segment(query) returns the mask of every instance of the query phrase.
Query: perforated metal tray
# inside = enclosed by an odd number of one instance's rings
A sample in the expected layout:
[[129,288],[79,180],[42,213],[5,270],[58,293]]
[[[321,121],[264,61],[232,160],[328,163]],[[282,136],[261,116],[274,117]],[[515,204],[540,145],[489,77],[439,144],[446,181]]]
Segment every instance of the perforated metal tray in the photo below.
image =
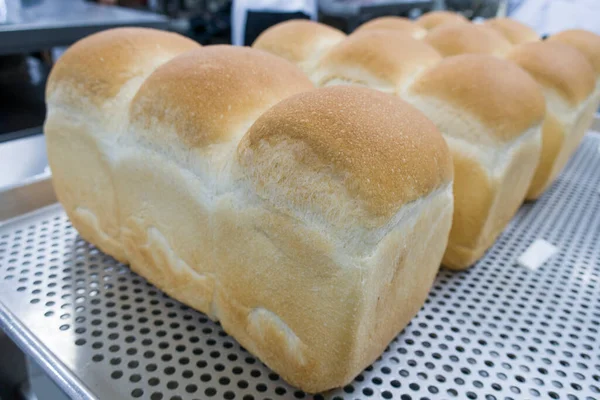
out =
[[[472,269],[459,273],[441,270],[425,305],[409,326],[391,343],[378,361],[361,373],[351,385],[315,398],[350,399],[360,398],[407,399],[596,399],[600,396],[600,136],[588,135],[554,186],[538,202],[525,205],[485,257]],[[79,238],[59,206],[52,206],[0,225],[0,326],[52,376],[66,392],[74,398],[225,399],[274,399],[310,397],[286,384],[227,335],[217,323],[163,295],[145,280]],[[559,247],[559,253],[538,271],[532,271],[516,265],[515,260],[535,238],[543,238]]]

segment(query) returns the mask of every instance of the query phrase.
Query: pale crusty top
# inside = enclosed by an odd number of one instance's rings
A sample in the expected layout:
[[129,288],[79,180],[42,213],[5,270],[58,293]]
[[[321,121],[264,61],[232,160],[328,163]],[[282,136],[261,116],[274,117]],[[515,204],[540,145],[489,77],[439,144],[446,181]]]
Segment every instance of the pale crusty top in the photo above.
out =
[[220,45],[206,47],[180,55],[157,69],[142,85],[132,102],[130,111],[132,123],[149,129],[157,123],[174,130],[188,147],[202,147],[209,144],[227,141],[247,124],[251,124],[258,115],[275,103],[287,97],[302,91],[313,89],[313,85],[297,67],[282,58],[252,48]]
[[489,27],[495,30],[504,36],[510,43],[514,45],[529,42],[539,41],[541,39],[534,29],[518,21],[508,18],[493,18],[485,21],[484,25]]
[[[256,152],[265,143],[272,146],[282,143],[289,143],[289,151],[293,152],[300,168],[310,171],[320,167],[302,161],[316,157],[327,168],[327,173],[341,180],[350,197],[360,200],[368,211],[378,216],[388,216],[396,212],[403,204],[419,199],[453,178],[453,168],[450,153],[444,140],[434,124],[417,110],[397,97],[366,88],[347,86],[336,86],[302,93],[282,101],[263,114],[251,128],[238,147],[238,158],[242,166],[253,167],[252,163],[262,162],[249,155],[247,151]],[[305,144],[301,151],[293,144],[298,142]]]
[[576,48],[586,56],[593,66],[597,75],[600,75],[600,36],[591,32],[579,29],[573,29],[560,32],[549,37],[547,41],[554,42],[559,42],[570,45]]
[[341,31],[321,23],[308,20],[290,20],[275,25],[262,32],[252,45],[253,48],[260,49],[284,58],[296,64],[303,62],[310,58],[314,57],[334,44],[339,42],[345,39],[346,35]]
[[488,27],[480,25],[461,23],[454,23],[452,24],[445,24],[431,30],[425,39],[428,43],[438,50],[443,57],[464,54],[486,54],[498,56],[502,56],[510,50],[511,44],[499,33]]
[[[58,61],[51,72],[46,89],[47,98],[51,98],[53,93],[59,86],[63,88],[67,87],[74,92],[74,96],[84,96],[96,104],[101,104],[105,101],[115,97],[126,82],[135,77],[146,76],[159,65],[179,54],[200,47],[196,42],[177,34],[163,31],[145,28],[117,28],[100,32],[89,36],[72,45]],[[76,97],[71,101],[78,101]]]
[[517,46],[508,54],[507,58],[515,62],[528,72],[544,87],[554,89],[572,105],[578,105],[590,95],[595,85],[595,73],[589,61],[580,51],[571,46],[556,41],[552,42],[545,41],[527,43]]
[[439,64],[425,72],[410,88],[411,94],[433,97],[450,103],[457,109],[467,112],[476,117],[496,135],[500,140],[509,141],[521,135],[524,131],[541,122],[545,114],[545,101],[541,89],[532,77],[514,63],[486,55],[476,55],[470,54],[446,58]]
[[406,18],[391,16],[386,16],[373,19],[359,26],[354,32],[361,32],[367,30],[390,30],[405,33],[417,39],[422,38],[427,34],[427,30]]
[[317,71],[326,72],[324,79],[335,75],[337,71],[342,72],[350,68],[359,68],[371,74],[375,77],[394,86],[400,84],[403,80],[412,76],[415,72],[434,65],[440,61],[441,57],[436,50],[427,44],[402,33],[386,30],[368,30],[351,35],[345,40],[336,46],[325,55],[317,67]]
[[454,12],[444,11],[433,11],[423,15],[417,19],[416,23],[420,26],[427,30],[433,29],[444,24],[453,23],[469,23],[468,19],[462,15]]

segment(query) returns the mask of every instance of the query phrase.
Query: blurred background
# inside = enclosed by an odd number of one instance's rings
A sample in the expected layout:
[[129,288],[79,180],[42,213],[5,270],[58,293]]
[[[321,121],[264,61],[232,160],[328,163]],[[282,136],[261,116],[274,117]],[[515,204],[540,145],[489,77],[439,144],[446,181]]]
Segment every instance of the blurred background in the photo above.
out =
[[395,15],[415,18],[430,10],[447,9],[459,12],[471,19],[480,19],[498,16],[510,16],[531,26],[543,35],[570,28],[583,28],[600,33],[600,1],[596,0],[234,0],[0,0],[0,142],[39,132],[45,115],[43,92],[46,78],[52,65],[68,45],[93,32],[112,27],[125,25],[148,26],[175,31],[192,38],[203,44],[232,43],[238,45],[250,45],[263,30],[283,20],[295,18],[308,18],[326,23],[348,32],[370,19],[384,15]]

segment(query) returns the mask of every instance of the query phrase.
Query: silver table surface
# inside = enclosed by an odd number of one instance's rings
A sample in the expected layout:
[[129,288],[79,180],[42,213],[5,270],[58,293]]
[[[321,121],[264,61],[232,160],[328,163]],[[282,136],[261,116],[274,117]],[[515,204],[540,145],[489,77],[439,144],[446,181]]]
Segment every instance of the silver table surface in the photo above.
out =
[[[600,397],[600,136],[589,134],[554,185],[537,202],[525,204],[485,257],[466,272],[440,271],[426,303],[407,328],[392,341],[379,360],[360,374],[352,384],[314,398],[349,399],[361,398],[428,399],[545,399],[592,400]],[[289,399],[310,397],[288,385],[228,336],[219,324],[165,296],[139,276],[81,239],[58,204],[16,218],[0,225],[0,326],[19,346],[37,361],[72,398],[118,399],[122,398],[167,399]],[[559,253],[535,272],[517,265],[515,259],[538,237],[557,245]]]
[[15,19],[0,25],[0,54],[21,53],[46,49],[57,46],[68,45],[92,33],[109,28],[121,26],[140,26],[167,29],[168,20],[166,17],[148,12],[113,6],[106,6],[82,0],[30,0],[22,2],[22,6]]

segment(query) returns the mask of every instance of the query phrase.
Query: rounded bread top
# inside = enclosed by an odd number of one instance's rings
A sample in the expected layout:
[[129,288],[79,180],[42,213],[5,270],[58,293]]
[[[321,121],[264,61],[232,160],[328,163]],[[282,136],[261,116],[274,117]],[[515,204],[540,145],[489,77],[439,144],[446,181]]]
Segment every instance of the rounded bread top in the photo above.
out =
[[407,35],[393,31],[377,30],[367,30],[352,35],[329,51],[321,60],[316,69],[315,76],[321,75],[319,84],[323,84],[329,77],[338,77],[346,71],[357,68],[370,74],[380,80],[395,87],[412,77],[415,73],[438,63],[442,59],[438,52],[426,43],[415,39]]
[[[124,85],[134,78],[144,78],[160,65],[181,53],[201,47],[195,42],[178,34],[147,28],[115,28],[91,35],[77,42],[68,49],[57,62],[51,72],[46,89],[47,101],[57,101],[78,104],[83,96],[94,104],[99,105],[117,96]],[[60,96],[53,96],[60,90]]]
[[586,56],[594,68],[596,75],[600,75],[600,35],[585,30],[577,29],[573,29],[560,32],[549,37],[548,42],[558,42],[573,46]]
[[260,49],[284,58],[293,63],[298,64],[314,58],[332,46],[346,38],[346,36],[342,31],[320,23],[308,20],[290,20],[275,25],[262,32],[252,45],[253,48]]
[[462,15],[458,13],[447,11],[433,11],[425,14],[420,17],[416,20],[416,24],[422,27],[427,30],[430,30],[442,25],[450,23],[469,23],[469,20]]
[[[389,217],[404,204],[421,198],[452,179],[453,171],[451,157],[446,143],[432,122],[416,109],[396,97],[365,88],[346,86],[336,86],[302,93],[289,98],[275,105],[258,119],[238,146],[238,159],[246,174],[251,177],[259,195],[270,187],[278,187],[273,192],[286,193],[285,187],[291,190],[294,204],[305,206],[320,195],[327,195],[327,185],[318,189],[303,186],[308,175],[323,173],[344,187],[350,199],[358,200],[364,210],[372,217]],[[288,175],[283,165],[282,159],[292,159],[290,171],[300,177],[300,184]]]
[[571,46],[556,41],[552,42],[544,41],[527,43],[517,46],[507,55],[508,59],[516,63],[528,72],[545,88],[553,89],[570,104],[575,106],[586,100],[595,87],[595,73],[592,66],[586,57],[578,50]]
[[508,18],[493,18],[485,21],[484,26],[490,27],[498,32],[513,45],[529,42],[539,41],[540,38],[536,31],[530,27],[518,21]]
[[501,57],[510,50],[511,44],[498,32],[488,27],[481,25],[461,23],[456,23],[452,24],[445,24],[430,31],[424,40],[439,51],[441,55],[445,57],[463,54],[487,54]]
[[160,129],[153,128],[158,124],[176,132],[187,147],[201,147],[214,143],[224,142],[238,135],[242,135],[260,114],[277,102],[299,92],[312,89],[313,86],[308,79],[296,66],[281,58],[262,51],[249,48],[224,45],[206,47],[180,55],[157,69],[142,85],[132,102],[130,111],[132,124],[140,126],[147,131],[160,132]]
[[354,32],[361,32],[369,30],[391,30],[397,32],[405,33],[416,39],[421,39],[427,34],[427,30],[406,18],[391,16],[386,16],[373,19],[359,26]]
[[503,141],[509,141],[518,137],[528,129],[541,122],[545,114],[545,102],[543,94],[539,86],[532,77],[514,63],[486,55],[467,54],[447,58],[420,76],[409,89],[410,95],[414,95],[435,98],[448,103],[460,113],[468,113],[476,118],[491,131],[496,138]]

